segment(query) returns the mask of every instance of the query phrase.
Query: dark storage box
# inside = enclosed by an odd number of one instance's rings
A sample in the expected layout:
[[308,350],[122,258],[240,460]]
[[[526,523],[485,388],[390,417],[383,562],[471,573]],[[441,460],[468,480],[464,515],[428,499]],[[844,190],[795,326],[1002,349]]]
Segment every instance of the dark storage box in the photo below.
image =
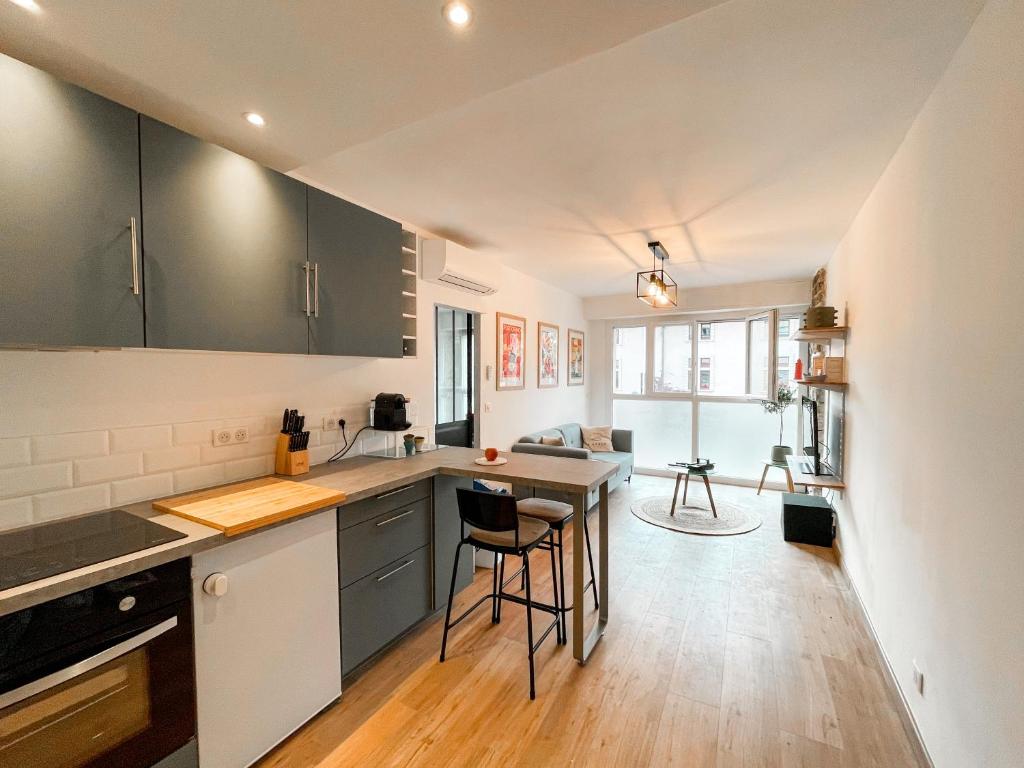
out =
[[782,523],[784,539],[789,542],[801,543],[827,547],[831,547],[835,531],[834,512],[831,506],[823,497],[796,493],[783,493],[782,498]]

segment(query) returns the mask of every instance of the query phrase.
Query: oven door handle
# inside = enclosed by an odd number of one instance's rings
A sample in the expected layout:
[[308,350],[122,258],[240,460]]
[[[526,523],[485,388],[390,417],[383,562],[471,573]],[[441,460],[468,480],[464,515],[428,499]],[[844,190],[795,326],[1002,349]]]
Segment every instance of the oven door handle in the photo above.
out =
[[88,672],[138,648],[177,626],[178,616],[174,616],[126,640],[72,665],[8,692],[0,694],[0,710],[13,705]]

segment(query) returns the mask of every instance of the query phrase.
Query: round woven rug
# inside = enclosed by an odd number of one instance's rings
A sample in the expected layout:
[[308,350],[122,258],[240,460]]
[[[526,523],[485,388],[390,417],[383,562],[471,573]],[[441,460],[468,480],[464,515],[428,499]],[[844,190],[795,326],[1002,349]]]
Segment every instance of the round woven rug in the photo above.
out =
[[713,516],[710,508],[700,507],[691,504],[685,506],[677,501],[674,515],[668,515],[672,497],[651,497],[636,501],[631,508],[632,513],[640,519],[657,526],[686,533],[705,535],[732,535],[745,533],[757,529],[762,523],[761,515],[757,511],[727,500],[716,500],[717,519]]

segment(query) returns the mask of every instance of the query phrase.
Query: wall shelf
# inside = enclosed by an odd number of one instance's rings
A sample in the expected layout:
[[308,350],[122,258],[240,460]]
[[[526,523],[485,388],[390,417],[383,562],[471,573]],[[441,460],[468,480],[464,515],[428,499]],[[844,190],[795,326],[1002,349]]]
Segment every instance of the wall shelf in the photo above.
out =
[[812,342],[835,338],[845,338],[848,330],[847,326],[837,326],[828,328],[815,328],[809,329],[803,328],[799,329],[792,334],[790,338],[791,340]]
[[407,230],[402,230],[402,300],[403,348],[403,357],[415,357],[417,353],[417,338],[418,334],[416,298],[417,290],[417,235]]
[[808,387],[825,389],[837,391],[841,391],[846,390],[848,386],[847,382],[810,381],[807,380],[794,380],[794,383]]
[[834,490],[845,490],[845,485],[842,480],[832,475],[816,475],[803,472],[800,467],[799,461],[800,457],[791,455],[786,457],[793,483],[810,487]]

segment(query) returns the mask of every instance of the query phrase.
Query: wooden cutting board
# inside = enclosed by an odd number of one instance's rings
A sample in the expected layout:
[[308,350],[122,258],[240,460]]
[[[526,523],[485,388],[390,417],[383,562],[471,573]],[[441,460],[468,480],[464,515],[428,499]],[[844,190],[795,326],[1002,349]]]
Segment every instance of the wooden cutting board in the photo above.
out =
[[232,536],[309,512],[341,503],[347,498],[344,493],[331,489],[270,477],[258,479],[153,502],[153,508],[159,511],[169,513],[222,530],[226,536]]

